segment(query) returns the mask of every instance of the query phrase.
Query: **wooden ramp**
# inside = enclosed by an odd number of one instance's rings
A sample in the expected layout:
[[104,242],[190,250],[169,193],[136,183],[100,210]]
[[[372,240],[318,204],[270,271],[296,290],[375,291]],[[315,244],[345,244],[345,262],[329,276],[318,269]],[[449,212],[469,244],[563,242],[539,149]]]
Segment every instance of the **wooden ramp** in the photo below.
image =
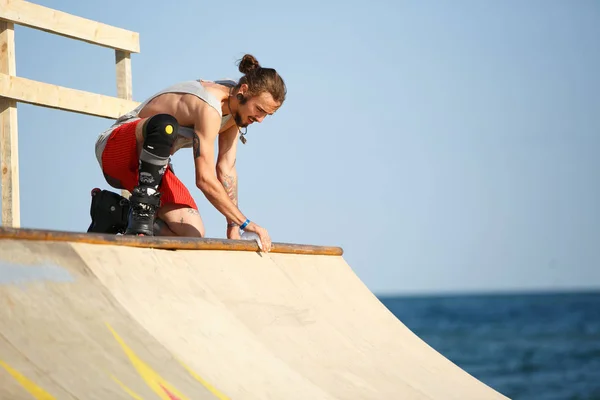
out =
[[506,398],[461,370],[413,334],[376,299],[345,262],[340,249],[274,243],[277,253],[261,254],[254,243],[214,240],[171,241],[149,238],[142,242],[131,238],[0,228],[0,399],[320,399],[502,399]]

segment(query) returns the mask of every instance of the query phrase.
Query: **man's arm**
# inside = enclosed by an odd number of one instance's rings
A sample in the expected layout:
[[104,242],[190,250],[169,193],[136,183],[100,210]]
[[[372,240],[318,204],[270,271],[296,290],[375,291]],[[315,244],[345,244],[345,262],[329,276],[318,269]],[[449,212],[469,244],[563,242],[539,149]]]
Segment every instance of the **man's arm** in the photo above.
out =
[[[236,126],[235,126],[220,134],[218,139],[219,149],[216,167],[216,171],[217,177],[225,189],[229,197],[236,206],[239,206],[238,199],[238,177],[236,167],[237,140],[239,132]],[[236,223],[227,217],[228,230],[227,228],[228,237],[234,236],[237,231],[236,226],[230,226]]]
[[215,142],[220,126],[220,119],[215,110],[209,107],[205,106],[197,113],[194,123],[195,134],[193,138],[193,153],[195,168],[196,186],[204,193],[206,197],[213,206],[226,217],[227,221],[233,222],[239,225],[243,224],[246,220],[246,218],[237,207],[237,181],[235,181],[235,201],[226,190],[224,186],[219,180],[215,171],[214,162],[215,156],[214,152]]

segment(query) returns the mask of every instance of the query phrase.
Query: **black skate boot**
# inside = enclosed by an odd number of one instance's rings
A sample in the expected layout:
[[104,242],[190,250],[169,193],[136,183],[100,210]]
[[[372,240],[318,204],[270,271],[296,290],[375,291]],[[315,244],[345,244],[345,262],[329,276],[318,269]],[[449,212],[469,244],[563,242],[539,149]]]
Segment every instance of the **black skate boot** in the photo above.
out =
[[102,190],[98,188],[94,188],[91,193],[92,198],[90,210],[91,222],[88,228],[87,232],[92,233],[121,234],[125,232],[127,225],[127,216],[129,212],[129,201],[124,197],[116,193],[106,190]]
[[149,187],[137,186],[133,191],[129,200],[130,202],[130,208],[127,228],[125,234],[128,235],[137,235],[154,236],[153,231],[156,211],[160,204],[160,193]]

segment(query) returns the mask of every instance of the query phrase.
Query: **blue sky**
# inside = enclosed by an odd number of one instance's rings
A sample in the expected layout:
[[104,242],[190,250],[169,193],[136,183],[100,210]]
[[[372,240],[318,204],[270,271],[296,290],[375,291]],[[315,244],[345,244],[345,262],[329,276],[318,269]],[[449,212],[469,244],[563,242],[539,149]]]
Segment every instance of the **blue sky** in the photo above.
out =
[[[140,33],[141,53],[132,55],[134,99],[138,101],[179,80],[239,78],[235,61],[246,53],[253,53],[263,65],[276,68],[288,83],[288,100],[274,116],[248,130],[248,144],[239,146],[240,209],[270,232],[274,241],[342,246],[353,270],[376,294],[504,290],[600,288],[600,121],[600,5],[593,1],[477,1],[443,2],[420,1],[326,2],[215,2],[138,0],[91,2],[56,0],[35,3]],[[22,227],[84,231],[89,223],[89,191],[94,187],[107,188],[93,154],[96,136],[110,125],[110,120],[34,106],[18,104]],[[18,76],[108,95],[116,95],[114,51],[20,26],[15,27]],[[173,158],[175,170],[197,200],[210,237],[225,237],[224,219],[194,186],[191,151],[183,150]]]

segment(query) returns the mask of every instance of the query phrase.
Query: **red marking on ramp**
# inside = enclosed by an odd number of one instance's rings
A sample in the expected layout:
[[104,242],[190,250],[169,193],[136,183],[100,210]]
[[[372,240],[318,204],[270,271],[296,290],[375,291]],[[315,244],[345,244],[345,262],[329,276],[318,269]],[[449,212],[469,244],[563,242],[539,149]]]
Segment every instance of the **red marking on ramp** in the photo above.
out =
[[160,385],[161,387],[169,397],[172,400],[181,400],[181,399],[173,394],[166,388],[161,384]]

